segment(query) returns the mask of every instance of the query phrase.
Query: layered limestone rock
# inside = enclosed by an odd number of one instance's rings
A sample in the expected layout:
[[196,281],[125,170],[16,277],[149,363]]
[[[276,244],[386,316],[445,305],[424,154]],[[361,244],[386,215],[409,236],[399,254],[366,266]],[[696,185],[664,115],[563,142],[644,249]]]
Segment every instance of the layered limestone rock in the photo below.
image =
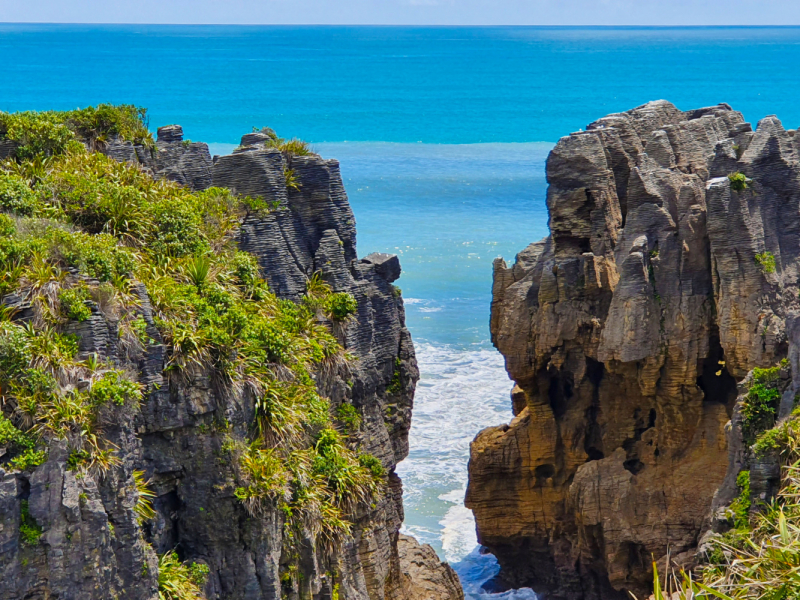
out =
[[[70,331],[79,337],[82,356],[97,353],[99,358],[132,367],[147,393],[140,409],[109,418],[103,435],[117,447],[122,466],[103,477],[80,477],[66,468],[67,448],[53,444],[47,462],[30,473],[0,472],[0,599],[32,598],[148,600],[157,598],[156,554],[176,549],[182,560],[203,563],[211,569],[205,591],[208,599],[259,600],[286,598],[398,600],[423,597],[419,589],[435,590],[435,598],[458,600],[463,597],[451,568],[432,560],[425,548],[398,554],[399,529],[403,519],[402,484],[393,470],[408,453],[408,431],[418,369],[399,291],[391,284],[401,273],[397,257],[378,253],[357,259],[354,220],[336,162],[315,155],[291,158],[246,138],[237,153],[211,161],[206,144],[183,143],[180,127],[161,128],[155,151],[114,140],[103,150],[117,159],[138,163],[158,177],[165,177],[198,190],[214,185],[232,187],[237,193],[263,196],[275,209],[246,217],[238,233],[238,246],[256,255],[271,289],[282,298],[297,300],[304,292],[306,279],[318,270],[335,291],[349,292],[359,301],[356,317],[333,331],[356,360],[316,373],[317,386],[335,408],[346,400],[357,408],[363,419],[358,438],[364,450],[379,458],[389,475],[382,498],[357,514],[352,539],[336,556],[334,573],[323,568],[311,540],[300,541],[300,556],[285,555],[283,516],[276,508],[260,518],[251,517],[235,497],[236,466],[226,461],[221,432],[245,439],[254,417],[254,398],[244,390],[219,390],[210,374],[168,378],[164,372],[167,351],[156,328],[144,285],[135,289],[151,342],[131,366],[119,344],[118,319],[92,304],[92,317]],[[136,495],[132,473],[143,469],[156,492],[156,519],[140,526],[133,511]],[[38,546],[25,545],[19,530],[26,518],[33,518],[44,533]],[[300,185],[287,189],[283,171],[292,167]],[[3,299],[24,317],[26,307],[13,295]],[[298,566],[299,577],[282,581],[281,574],[290,564]],[[28,501],[29,517],[22,513],[20,499]]]
[[463,600],[464,596],[458,577],[454,570],[446,563],[441,562],[433,549],[429,544],[421,545],[412,537],[400,534],[398,542],[398,547],[401,571],[401,585],[403,589],[403,596],[409,600]]
[[[472,445],[467,506],[474,510],[480,541],[499,558],[503,578],[513,586],[529,585],[555,599],[625,598],[628,589],[641,595],[649,586],[651,559],[693,552],[710,523],[712,499],[727,477],[728,449],[726,430],[737,396],[737,383],[754,367],[771,367],[788,354],[787,321],[798,308],[797,282],[800,263],[800,172],[795,134],[774,117],[762,119],[754,132],[740,114],[724,104],[685,112],[662,100],[620,114],[609,115],[559,141],[547,159],[549,236],[522,251],[511,268],[500,258],[495,261],[491,325],[492,341],[505,357],[507,370],[517,386],[514,391],[515,417],[510,424],[481,431]],[[739,189],[727,176],[735,171],[747,175],[746,189]]]

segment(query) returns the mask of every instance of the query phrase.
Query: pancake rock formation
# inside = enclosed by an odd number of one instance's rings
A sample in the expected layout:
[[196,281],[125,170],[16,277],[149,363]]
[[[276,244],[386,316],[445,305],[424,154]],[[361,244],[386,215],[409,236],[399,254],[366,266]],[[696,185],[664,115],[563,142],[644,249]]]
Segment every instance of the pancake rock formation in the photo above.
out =
[[492,338],[516,384],[512,394],[515,416],[510,424],[483,430],[472,444],[466,505],[474,511],[480,541],[498,557],[506,584],[530,587],[552,599],[623,599],[629,590],[646,598],[652,581],[651,561],[669,554],[690,561],[714,521],[712,509],[731,501],[744,452],[736,412],[737,386],[754,367],[773,367],[789,353],[798,301],[800,265],[800,171],[798,138],[773,115],[762,119],[755,130],[726,104],[683,112],[664,100],[599,119],[584,130],[560,139],[546,161],[550,236],[522,250],[511,268],[501,259],[495,260],[491,325]]
[[[359,447],[379,460],[386,474],[383,490],[373,504],[357,508],[350,539],[335,557],[335,570],[325,570],[312,538],[295,541],[296,554],[286,556],[284,514],[276,505],[254,517],[235,496],[237,466],[224,459],[222,431],[245,440],[254,419],[254,397],[244,388],[221,391],[209,373],[195,373],[190,377],[170,377],[165,370],[168,355],[143,284],[133,287],[150,342],[132,369],[146,391],[139,407],[106,426],[104,436],[113,444],[121,464],[102,477],[82,476],[68,467],[66,443],[52,442],[45,464],[24,472],[0,469],[0,599],[151,600],[158,599],[158,555],[177,549],[181,560],[208,566],[205,598],[232,600],[322,599],[399,600],[422,598],[419,587],[433,589],[438,600],[461,600],[464,596],[451,569],[411,539],[402,538],[401,553],[398,549],[399,530],[403,520],[402,485],[394,467],[408,454],[408,433],[418,369],[399,290],[391,284],[401,274],[397,256],[380,254],[357,258],[355,220],[342,184],[338,162],[314,155],[287,156],[263,143],[262,134],[248,134],[233,155],[211,158],[206,144],[184,142],[180,126],[161,127],[154,151],[112,138],[102,150],[109,156],[147,168],[155,178],[165,178],[199,191],[215,185],[272,202],[275,209],[246,216],[234,236],[239,248],[255,255],[271,290],[282,299],[297,300],[305,294],[307,280],[318,270],[334,292],[349,292],[359,304],[354,317],[334,331],[352,358],[346,366],[322,368],[313,375],[320,394],[329,397],[333,411],[346,402],[357,410]],[[92,317],[71,327],[78,340],[80,356],[127,365],[118,335],[118,322],[89,300]],[[132,511],[137,499],[134,470],[143,471],[154,492],[155,517],[143,524]],[[26,546],[20,532],[25,521],[33,518],[42,535]],[[29,307],[13,293],[2,300],[24,320]],[[285,170],[292,167],[296,184],[287,187]],[[12,155],[13,145],[7,142],[6,156]]]

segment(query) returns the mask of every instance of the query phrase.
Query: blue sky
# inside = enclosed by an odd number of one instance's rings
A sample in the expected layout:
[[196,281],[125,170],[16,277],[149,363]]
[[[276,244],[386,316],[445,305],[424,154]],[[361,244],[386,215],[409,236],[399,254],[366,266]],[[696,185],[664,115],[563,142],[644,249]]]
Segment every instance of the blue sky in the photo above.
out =
[[374,24],[471,25],[800,25],[800,1],[796,0],[397,0],[135,0],[0,0],[0,22],[127,23],[294,24]]

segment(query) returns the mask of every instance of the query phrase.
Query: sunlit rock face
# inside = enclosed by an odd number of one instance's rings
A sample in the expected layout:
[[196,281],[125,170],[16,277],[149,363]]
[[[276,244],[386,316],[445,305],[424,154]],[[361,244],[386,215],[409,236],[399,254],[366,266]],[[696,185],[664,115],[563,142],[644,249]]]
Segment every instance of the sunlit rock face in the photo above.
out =
[[[437,559],[432,549],[404,536],[398,551],[399,530],[403,520],[402,486],[394,468],[408,453],[408,436],[414,392],[419,373],[399,289],[392,285],[401,272],[397,256],[380,254],[357,258],[355,221],[341,179],[338,162],[315,155],[290,156],[265,145],[263,137],[248,133],[233,155],[211,158],[206,144],[184,141],[180,126],[162,127],[153,150],[112,138],[101,149],[116,160],[135,163],[158,179],[166,178],[197,191],[216,185],[268,201],[271,209],[244,216],[231,241],[255,256],[272,291],[284,300],[299,300],[305,293],[308,279],[318,271],[334,292],[348,292],[357,300],[358,310],[347,322],[333,325],[333,332],[352,357],[346,364],[322,365],[313,375],[320,393],[330,399],[333,410],[346,401],[360,412],[359,447],[379,459],[389,476],[376,502],[356,509],[351,537],[325,565],[312,539],[291,542],[297,554],[286,553],[284,515],[276,506],[256,517],[248,513],[236,497],[237,467],[224,459],[215,423],[223,422],[232,436],[245,440],[253,428],[254,398],[245,389],[221,390],[210,372],[183,378],[165,374],[168,351],[155,325],[147,292],[141,284],[133,290],[151,342],[136,364],[128,364],[118,341],[119,318],[110,318],[92,302],[92,316],[69,331],[78,337],[81,358],[95,353],[99,359],[126,366],[147,391],[140,407],[106,426],[103,434],[117,449],[121,465],[103,477],[78,477],[66,467],[68,451],[64,444],[53,443],[47,462],[29,473],[0,472],[0,599],[53,598],[92,600],[155,600],[158,596],[157,555],[177,548],[182,560],[205,563],[210,570],[204,592],[209,599],[230,600],[324,599],[401,600],[427,597],[443,600],[460,600],[464,597],[454,571]],[[155,518],[145,524],[138,521],[133,510],[137,498],[133,470],[145,471],[154,491]],[[29,548],[20,541],[21,499],[27,500],[31,516],[43,531],[42,543]],[[24,301],[13,295],[2,300],[25,315]],[[289,587],[282,576],[291,565],[299,572]],[[295,185],[287,186],[286,169],[293,170]]]
[[[547,161],[550,236],[522,251],[511,268],[501,259],[495,261],[491,325],[492,338],[514,382],[515,418],[510,424],[483,430],[472,444],[467,504],[475,513],[480,541],[498,556],[505,581],[516,586],[529,585],[553,598],[586,599],[625,598],[628,590],[642,595],[651,581],[651,561],[667,554],[691,556],[710,521],[712,499],[725,479],[728,460],[726,429],[737,395],[736,384],[754,367],[773,366],[788,353],[787,320],[797,309],[800,259],[800,171],[796,138],[774,116],[761,120],[755,130],[726,104],[684,112],[665,101],[656,101],[623,113],[609,115],[558,141]],[[745,190],[730,180],[731,173],[745,174]]]

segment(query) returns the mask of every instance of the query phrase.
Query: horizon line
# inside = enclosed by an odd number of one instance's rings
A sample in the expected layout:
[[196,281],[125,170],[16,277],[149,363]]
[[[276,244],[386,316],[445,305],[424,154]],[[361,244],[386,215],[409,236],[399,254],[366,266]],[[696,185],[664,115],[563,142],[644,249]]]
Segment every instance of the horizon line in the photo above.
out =
[[420,28],[511,28],[564,29],[728,29],[732,28],[743,29],[783,29],[800,28],[800,23],[779,25],[775,24],[748,25],[738,24],[726,24],[704,25],[699,24],[685,25],[654,25],[650,24],[622,25],[601,25],[575,24],[569,25],[505,24],[426,24],[404,23],[185,23],[163,22],[80,22],[20,21],[0,21],[0,25],[24,25],[89,26],[98,25],[121,26],[157,26],[208,27],[366,27],[405,28],[409,27]]

